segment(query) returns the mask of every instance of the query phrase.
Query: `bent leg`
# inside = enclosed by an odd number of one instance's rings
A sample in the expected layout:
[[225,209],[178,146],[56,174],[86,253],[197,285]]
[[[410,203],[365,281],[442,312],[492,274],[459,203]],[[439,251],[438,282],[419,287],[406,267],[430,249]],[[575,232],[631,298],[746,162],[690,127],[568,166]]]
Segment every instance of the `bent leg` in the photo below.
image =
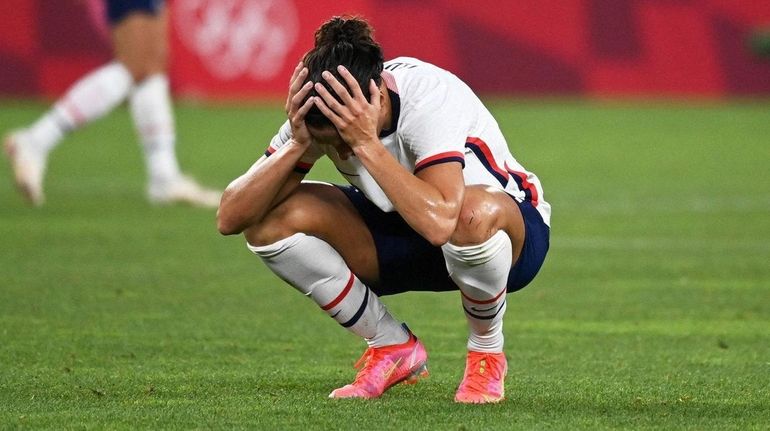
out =
[[290,196],[272,210],[260,223],[245,230],[244,234],[248,242],[253,245],[266,245],[300,232],[320,238],[332,246],[342,257],[354,273],[368,283],[376,282],[380,277],[374,240],[366,225],[356,209],[341,190],[331,184],[311,182],[303,182]]
[[23,131],[24,136],[23,140],[45,157],[67,133],[104,116],[111,111],[127,97],[133,81],[130,74],[121,62],[111,62],[87,74],[74,83],[54,105],[50,110],[28,128]]
[[463,307],[470,326],[468,349],[477,352],[499,353],[503,351],[502,321],[505,310],[508,273],[521,252],[524,239],[524,227],[522,217],[517,205],[510,196],[498,189],[482,186],[469,186],[466,191],[462,209],[456,230],[449,242],[442,249],[450,276],[461,290]]
[[524,239],[524,226],[521,212],[511,197],[500,190],[481,186],[472,186],[467,188],[457,227],[450,241],[442,247],[449,273],[461,291],[463,307],[469,324],[468,352],[464,377],[455,395],[455,401],[463,403],[494,403],[504,399],[504,379],[507,372],[507,363],[503,350],[503,316],[505,312],[508,274],[513,264],[521,253]]
[[56,103],[53,108],[25,131],[23,140],[45,155],[55,146],[66,133],[100,118],[110,112],[127,97],[132,85],[150,74],[164,72],[166,61],[165,17],[160,16],[156,17],[140,14],[133,14],[113,27],[114,56],[116,60],[101,67],[87,74],[74,83]]
[[247,229],[245,235],[251,250],[260,257],[271,270],[302,293],[313,299],[319,306],[344,327],[364,338],[372,348],[404,343],[408,340],[408,334],[388,312],[380,300],[361,280],[377,280],[376,253],[372,237],[363,221],[345,195],[333,185],[317,183],[303,183],[294,192],[268,214],[262,222]]
[[89,73],[75,82],[50,110],[43,115],[34,123],[28,127],[8,134],[5,140],[5,150],[11,161],[17,186],[29,201],[35,205],[40,205],[44,202],[43,183],[49,154],[67,133],[98,119],[110,112],[127,97],[132,83],[131,73],[119,62],[112,62]]
[[35,205],[40,205],[44,202],[43,183],[49,153],[67,133],[100,118],[110,112],[128,96],[134,82],[143,79],[153,73],[160,73],[165,70],[167,45],[166,35],[166,13],[165,8],[157,16],[141,13],[133,13],[113,26],[112,32],[115,61],[101,67],[84,76],[74,83],[49,111],[28,127],[8,134],[4,141],[5,151],[10,159],[17,185],[24,195]]
[[200,185],[194,179],[182,174],[176,155],[176,136],[172,103],[166,71],[168,52],[168,39],[167,35],[168,11],[164,6],[154,14],[143,11],[133,11],[115,25],[112,32],[115,55],[130,71],[136,83],[132,89],[129,99],[129,107],[135,128],[143,149],[148,175],[148,196],[151,202],[163,204],[181,202],[199,206],[217,208],[221,197],[221,192]]

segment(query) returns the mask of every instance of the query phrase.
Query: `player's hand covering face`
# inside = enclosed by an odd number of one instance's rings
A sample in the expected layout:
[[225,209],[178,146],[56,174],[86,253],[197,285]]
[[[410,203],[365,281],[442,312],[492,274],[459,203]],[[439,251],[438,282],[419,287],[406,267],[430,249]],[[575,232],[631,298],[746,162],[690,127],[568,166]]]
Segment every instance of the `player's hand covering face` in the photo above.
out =
[[303,101],[313,87],[313,83],[309,82],[302,84],[307,76],[308,70],[300,60],[296,67],[290,80],[290,85],[285,108],[292,130],[292,136],[294,141],[303,146],[307,146],[311,143],[312,139],[305,122],[305,116],[313,104],[314,97],[308,98],[303,105]]
[[319,109],[334,125],[342,138],[353,150],[360,146],[378,142],[378,127],[381,108],[380,103],[380,92],[374,80],[370,80],[369,86],[370,96],[369,101],[365,98],[357,81],[345,67],[340,65],[337,70],[350,89],[350,93],[329,71],[324,71],[322,75],[342,101],[341,103],[320,83],[315,83],[315,89],[319,96],[314,98],[314,103]]

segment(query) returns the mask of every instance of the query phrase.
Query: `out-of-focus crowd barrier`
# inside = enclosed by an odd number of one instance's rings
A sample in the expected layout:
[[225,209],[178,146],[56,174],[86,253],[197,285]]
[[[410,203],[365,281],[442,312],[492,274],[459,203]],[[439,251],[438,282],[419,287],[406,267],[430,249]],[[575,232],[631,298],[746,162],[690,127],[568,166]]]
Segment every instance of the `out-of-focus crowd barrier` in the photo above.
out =
[[[770,26],[770,0],[421,0],[171,0],[171,78],[176,94],[204,98],[282,98],[292,69],[303,53],[312,46],[314,30],[333,14],[354,13],[370,19],[387,56],[413,55],[452,70],[480,93],[502,95],[677,96],[737,96],[770,94],[770,60],[750,50],[751,33]],[[0,5],[0,95],[58,95],[79,76],[110,58],[109,33],[103,17],[101,0],[3,0]]]

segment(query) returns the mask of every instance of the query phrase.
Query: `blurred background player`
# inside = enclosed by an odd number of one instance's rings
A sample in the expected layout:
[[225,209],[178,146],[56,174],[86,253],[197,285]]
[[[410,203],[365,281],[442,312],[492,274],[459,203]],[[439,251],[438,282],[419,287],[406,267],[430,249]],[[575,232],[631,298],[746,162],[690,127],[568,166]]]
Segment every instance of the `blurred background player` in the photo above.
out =
[[[503,349],[503,317],[506,307],[506,294],[523,288],[536,276],[548,251],[550,210],[537,177],[523,168],[514,158],[494,118],[467,85],[447,71],[413,58],[402,57],[386,62],[368,24],[361,19],[335,17],[316,32],[315,45],[293,72],[286,108],[289,119],[272,140],[264,157],[226,188],[218,214],[219,231],[224,234],[244,233],[250,248],[273,272],[310,298],[341,325],[367,341],[368,348],[359,362],[362,367],[352,383],[332,391],[331,398],[375,398],[397,382],[415,380],[426,372],[427,353],[421,342],[390,314],[378,297],[410,291],[458,291],[469,326],[465,374],[454,397],[460,403],[493,403],[503,400],[507,362]],[[315,161],[325,154],[351,185],[345,186],[301,181]]]
[[150,201],[157,204],[184,203],[206,207],[217,207],[221,192],[203,187],[194,180],[181,172],[175,153],[175,128],[166,70],[168,46],[167,35],[168,12],[163,0],[105,0],[114,53],[114,60],[88,74],[75,83],[53,107],[30,126],[10,133],[5,137],[5,151],[11,162],[17,187],[32,204],[38,206],[44,203],[43,185],[48,155],[67,134],[109,113],[128,97],[131,116],[144,151],[149,179],[147,193]]

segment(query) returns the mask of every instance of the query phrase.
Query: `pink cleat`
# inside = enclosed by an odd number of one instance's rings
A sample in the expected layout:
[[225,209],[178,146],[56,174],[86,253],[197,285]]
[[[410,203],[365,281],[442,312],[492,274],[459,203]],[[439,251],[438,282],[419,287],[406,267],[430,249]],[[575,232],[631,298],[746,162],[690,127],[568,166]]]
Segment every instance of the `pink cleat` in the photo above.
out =
[[368,348],[354,366],[358,368],[363,366],[356,376],[354,382],[331,392],[328,398],[362,398],[367,399],[379,397],[392,386],[401,382],[410,384],[416,383],[419,378],[427,376],[427,353],[422,343],[410,332],[410,338],[406,343],[378,348]]
[[477,404],[501,402],[504,398],[504,380],[507,373],[507,362],[504,353],[491,353],[468,351],[465,374],[455,396],[455,401],[459,403],[473,403]]

